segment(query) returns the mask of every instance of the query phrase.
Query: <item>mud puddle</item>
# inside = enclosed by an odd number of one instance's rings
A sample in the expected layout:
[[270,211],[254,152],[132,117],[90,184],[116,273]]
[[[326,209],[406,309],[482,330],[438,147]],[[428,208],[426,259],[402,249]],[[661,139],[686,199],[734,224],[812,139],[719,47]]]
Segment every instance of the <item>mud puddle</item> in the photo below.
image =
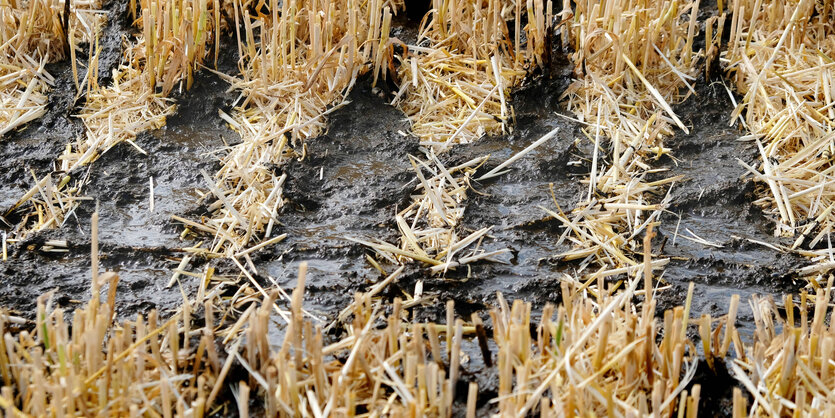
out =
[[698,96],[693,96],[675,110],[692,131],[689,135],[680,132],[666,143],[677,162],[666,158],[660,164],[669,168],[671,175],[684,174],[685,180],[673,186],[671,204],[661,219],[658,241],[664,244],[663,253],[672,258],[662,277],[672,284],[673,289],[662,292],[662,301],[682,304],[689,281],[696,283],[692,309],[694,317],[706,313],[715,317],[726,314],[732,293],[740,294],[742,300],[737,321],[741,334],[750,335],[753,331],[753,317],[746,301],[753,294],[782,298],[783,294],[796,292],[804,285],[793,276],[795,269],[806,262],[800,257],[779,252],[762,244],[791,245],[787,240],[773,237],[774,224],[752,203],[756,198],[751,180],[741,178],[745,170],[737,163],[737,158],[750,163],[758,158],[755,144],[736,140],[743,134],[735,127],[728,127],[729,116],[733,109],[724,87],[718,83],[708,84],[700,80],[697,89]]
[[272,276],[284,287],[294,287],[298,265],[302,260],[309,263],[305,302],[307,309],[332,317],[351,301],[354,293],[379,280],[380,274],[365,260],[366,248],[345,238],[375,238],[396,242],[398,235],[393,222],[395,213],[409,203],[409,197],[414,188],[413,171],[407,156],[419,154],[417,138],[406,134],[409,125],[402,113],[390,106],[372,90],[368,79],[361,79],[348,98],[350,103],[332,113],[328,119],[328,131],[320,137],[307,141],[307,157],[301,161],[295,160],[283,168],[288,177],[283,194],[289,202],[280,215],[281,226],[276,233],[288,233],[287,240],[253,257],[260,273]]
[[[226,93],[227,84],[211,73],[203,72],[196,77],[194,89],[178,97],[178,113],[168,119],[166,127],[140,134],[134,142],[147,153],[145,155],[127,143],[116,145],[89,167],[90,183],[84,188],[86,198],[60,229],[33,234],[22,242],[11,246],[9,261],[0,265],[0,305],[14,309],[24,316],[30,316],[38,296],[56,288],[57,305],[70,309],[89,299],[91,217],[97,201],[99,205],[99,241],[102,270],[116,271],[120,276],[118,313],[124,317],[146,312],[153,308],[164,311],[175,309],[182,304],[182,296],[177,286],[165,289],[183,254],[179,248],[194,244],[179,241],[181,227],[170,220],[172,215],[187,216],[196,210],[199,196],[195,189],[206,189],[199,171],[215,172],[217,157],[211,153],[238,137],[217,118],[217,109],[229,108],[234,96]],[[60,152],[60,146],[37,146],[38,132],[51,129],[43,126],[29,126],[27,135],[9,143],[22,147],[10,160],[19,164],[46,161],[47,167]],[[3,188],[3,204],[6,209],[31,187],[31,180],[16,188]],[[67,247],[54,253],[47,244],[51,240],[66,241]],[[194,281],[184,277],[180,280],[187,295],[194,289]],[[151,211],[150,178],[154,181],[154,210]],[[42,141],[65,142],[71,135],[60,138],[43,138]]]

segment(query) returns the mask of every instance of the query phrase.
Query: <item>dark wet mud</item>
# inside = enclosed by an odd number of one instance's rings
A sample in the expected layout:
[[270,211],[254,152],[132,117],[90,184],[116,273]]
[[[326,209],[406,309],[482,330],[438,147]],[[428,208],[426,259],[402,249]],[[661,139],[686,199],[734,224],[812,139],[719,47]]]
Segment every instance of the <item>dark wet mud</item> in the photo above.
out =
[[[0,305],[14,310],[27,317],[31,315],[37,296],[56,288],[58,306],[70,308],[89,299],[91,217],[98,201],[100,214],[99,237],[101,269],[115,271],[120,275],[118,312],[123,318],[154,309],[169,311],[181,306],[182,297],[177,286],[165,288],[184,254],[181,249],[195,243],[180,240],[181,227],[170,220],[172,215],[186,215],[198,208],[199,190],[206,189],[199,170],[214,172],[217,165],[216,151],[239,137],[216,116],[218,109],[228,109],[236,96],[226,93],[227,84],[211,73],[203,72],[196,77],[194,89],[178,97],[179,112],[168,119],[166,127],[140,134],[135,142],[146,154],[126,143],[118,144],[89,167],[90,182],[85,188],[86,198],[60,229],[33,234],[20,243],[10,245],[10,259],[0,265]],[[22,165],[48,161],[47,166],[61,151],[44,146],[39,148],[5,148],[10,153],[8,159]],[[3,191],[12,197],[2,200],[4,212],[35,182],[30,178],[11,190]],[[67,241],[66,252],[52,252],[45,245],[51,240]],[[183,276],[180,281],[187,293],[195,288],[195,281]],[[26,144],[29,138],[10,138],[0,144]],[[151,212],[150,178],[154,181],[154,208]],[[38,131],[42,127],[30,126],[29,130]],[[65,136],[54,142],[66,142]],[[45,136],[44,143],[53,139]]]
[[[414,172],[408,161],[408,155],[422,156],[417,138],[407,134],[408,123],[400,112],[386,104],[367,83],[359,83],[348,99],[351,103],[330,115],[328,134],[308,142],[308,158],[285,167],[288,178],[285,194],[290,203],[281,214],[282,232],[288,232],[288,239],[259,255],[254,261],[260,273],[272,276],[283,286],[293,286],[298,262],[307,261],[310,267],[307,302],[315,309],[329,315],[339,311],[353,295],[379,279],[380,275],[364,258],[372,251],[345,238],[376,238],[396,243],[399,236],[393,216],[409,203],[416,184]],[[567,78],[534,85],[515,94],[520,104],[516,109],[519,127],[512,135],[482,139],[475,144],[462,145],[439,157],[448,167],[489,153],[493,166],[507,159],[556,126],[562,129],[557,137],[517,162],[511,173],[485,183],[474,183],[460,227],[464,233],[493,225],[490,237],[483,245],[486,251],[508,248],[512,252],[499,258],[505,263],[479,263],[439,276],[418,265],[411,265],[389,293],[393,297],[412,292],[417,280],[423,281],[424,295],[438,301],[454,300],[462,316],[481,310],[495,302],[496,292],[543,303],[556,300],[560,273],[570,271],[553,261],[560,232],[555,223],[544,221],[545,212],[537,206],[553,207],[549,186],[553,182],[558,202],[565,207],[573,207],[580,195],[578,180],[585,173],[583,168],[566,169],[567,163],[576,157],[574,142],[575,126],[555,114],[558,94],[567,83]],[[548,90],[552,100],[547,107],[536,101],[523,99],[541,94],[541,89]]]
[[[657,166],[670,168],[669,174],[685,176],[684,180],[672,187],[670,205],[660,219],[655,250],[672,259],[663,272],[662,279],[672,287],[659,293],[659,307],[663,309],[684,304],[689,283],[695,283],[691,311],[691,319],[708,313],[714,318],[727,314],[731,296],[738,293],[741,299],[735,324],[743,341],[749,341],[755,330],[753,314],[747,301],[755,294],[780,299],[786,294],[798,292],[806,282],[796,277],[795,270],[809,262],[798,256],[780,252],[765,245],[791,245],[784,239],[773,237],[774,224],[755,204],[754,186],[750,178],[743,178],[744,170],[737,159],[750,163],[757,160],[758,153],[754,144],[736,140],[745,133],[728,124],[733,105],[720,81],[707,82],[701,76],[696,85],[697,94],[674,108],[678,115],[690,129],[690,134],[679,133],[664,144],[672,150],[672,158],[666,157],[656,162]],[[722,362],[717,362],[713,371],[702,358],[692,384],[700,384],[702,388],[702,414],[706,416],[730,416],[732,412],[732,392],[737,383]],[[699,340],[697,327],[691,325],[690,334],[694,341]]]
[[[418,266],[411,266],[385,295],[390,298],[410,294],[419,279],[431,302],[413,311],[418,319],[444,322],[443,300],[455,300],[456,315],[466,317],[477,312],[490,327],[487,310],[494,305],[497,291],[509,299],[523,299],[533,303],[537,312],[546,302],[559,303],[559,276],[577,271],[574,264],[557,261],[555,255],[570,248],[556,245],[563,227],[549,218],[539,206],[553,208],[551,188],[560,207],[572,208],[582,199],[585,188],[579,182],[588,172],[589,146],[581,142],[578,124],[556,114],[562,111],[557,99],[567,83],[567,74],[540,80],[514,93],[518,125],[512,134],[458,146],[440,158],[449,166],[489,153],[491,166],[502,162],[557,126],[560,134],[513,165],[512,172],[484,183],[475,182],[460,227],[465,231],[494,226],[484,248],[489,251],[508,247],[512,252],[502,258],[503,263],[479,263],[439,277]],[[297,262],[309,261],[312,274],[309,303],[316,312],[332,317],[353,295],[381,277],[363,258],[372,252],[343,238],[348,237],[373,237],[395,242],[398,232],[391,219],[399,206],[405,205],[414,186],[406,155],[418,152],[415,138],[397,133],[406,126],[401,115],[361,84],[350,96],[351,104],[333,114],[328,134],[310,142],[308,159],[291,164],[286,171],[291,179],[286,195],[292,202],[281,218],[290,239],[261,255],[256,263],[263,273],[282,278],[281,285],[293,287]],[[755,242],[786,245],[785,240],[772,237],[773,223],[751,203],[755,200],[752,182],[741,178],[743,171],[736,158],[751,162],[757,157],[751,145],[736,140],[742,134],[726,122],[732,108],[723,87],[699,81],[698,94],[676,108],[692,131],[687,136],[681,133],[667,142],[674,158],[662,158],[654,165],[669,168],[667,175],[685,175],[684,180],[673,186],[671,203],[659,229],[655,252],[672,259],[661,277],[669,287],[659,292],[661,310],[684,303],[688,283],[696,283],[691,316],[709,313],[715,318],[726,313],[731,294],[739,293],[745,302],[753,293],[778,298],[803,286],[793,273],[805,260]],[[720,364],[715,372],[700,364],[697,382],[710,386],[704,397],[713,400],[708,411],[720,415],[728,413],[730,395],[734,382]],[[495,390],[496,378],[475,345],[466,350],[468,361],[462,367],[465,378],[477,381],[485,399]],[[744,335],[753,332],[753,318],[746,302],[741,304],[736,325]],[[717,245],[711,246],[683,238],[685,233]]]
[[[683,174],[686,179],[672,188],[670,205],[661,219],[659,239],[663,245],[663,253],[672,259],[662,275],[674,288],[661,294],[665,302],[683,304],[688,281],[696,283],[691,313],[699,315],[707,313],[715,317],[727,312],[730,294],[738,293],[745,302],[752,294],[771,295],[779,299],[784,294],[796,292],[806,283],[795,276],[795,270],[808,262],[799,256],[779,252],[762,244],[791,245],[788,240],[773,237],[774,223],[752,203],[755,199],[753,181],[743,178],[744,170],[737,158],[750,164],[758,158],[755,144],[736,140],[745,133],[727,124],[733,107],[723,86],[718,81],[711,84],[699,82],[697,94],[675,109],[682,120],[692,128],[690,134],[679,133],[665,144],[672,149],[672,160],[667,158],[658,165],[669,167],[671,174]],[[741,303],[737,323],[743,334],[753,333],[753,319],[748,303]]]
[[509,173],[494,179],[473,183],[474,191],[470,192],[461,226],[467,232],[491,226],[490,240],[486,240],[483,246],[486,252],[506,248],[512,251],[498,258],[504,263],[482,262],[447,274],[445,278],[427,278],[425,287],[438,292],[442,299],[451,298],[470,308],[494,306],[497,291],[511,298],[525,299],[540,306],[558,300],[560,275],[572,271],[573,266],[556,262],[556,254],[570,249],[564,244],[556,245],[562,230],[557,222],[544,219],[548,216],[542,208],[554,209],[551,191],[552,184],[556,201],[564,208],[574,207],[580,199],[583,188],[580,181],[587,171],[582,165],[568,164],[579,159],[581,153],[574,142],[579,133],[577,124],[557,115],[561,111],[557,99],[569,81],[565,76],[555,75],[554,79],[541,79],[513,94],[517,123],[512,133],[505,136],[484,138],[473,144],[459,145],[443,158],[451,165],[484,155],[491,155],[485,170],[505,161],[554,128],[560,129],[555,137],[514,163]]
[[415,186],[414,175],[408,156],[418,154],[418,138],[407,134],[409,123],[400,112],[386,104],[370,85],[370,80],[364,78],[347,98],[350,103],[330,114],[328,132],[307,142],[307,159],[293,161],[284,168],[287,178],[283,195],[289,202],[280,215],[281,225],[277,233],[288,233],[288,239],[253,257],[260,273],[272,276],[283,286],[294,287],[298,262],[308,261],[309,269],[306,290],[308,308],[330,317],[351,302],[354,293],[379,280],[380,274],[365,260],[366,248],[345,238],[376,238],[395,243],[399,235],[393,222],[395,213],[409,203],[409,198]]

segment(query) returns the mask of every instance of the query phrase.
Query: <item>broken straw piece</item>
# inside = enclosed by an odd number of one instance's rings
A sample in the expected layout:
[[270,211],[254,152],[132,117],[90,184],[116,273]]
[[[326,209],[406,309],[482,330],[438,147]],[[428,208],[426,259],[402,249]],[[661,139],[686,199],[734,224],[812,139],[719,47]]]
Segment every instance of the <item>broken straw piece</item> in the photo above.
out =
[[559,130],[559,128],[555,128],[539,139],[527,147],[487,173],[476,179],[476,180],[480,181],[501,175],[500,171],[525,155],[534,149],[538,147],[550,139],[554,137]]

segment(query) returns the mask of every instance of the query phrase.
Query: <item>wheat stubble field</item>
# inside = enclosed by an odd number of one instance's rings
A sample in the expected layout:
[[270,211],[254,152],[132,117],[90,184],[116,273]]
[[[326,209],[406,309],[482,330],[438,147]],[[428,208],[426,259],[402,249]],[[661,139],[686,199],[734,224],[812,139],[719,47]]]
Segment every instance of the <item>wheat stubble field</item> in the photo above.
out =
[[0,0],[0,329],[0,407],[6,416],[618,416],[835,416],[835,323],[829,319],[835,255],[831,242],[835,203],[835,6],[831,0],[607,0],[272,0]]

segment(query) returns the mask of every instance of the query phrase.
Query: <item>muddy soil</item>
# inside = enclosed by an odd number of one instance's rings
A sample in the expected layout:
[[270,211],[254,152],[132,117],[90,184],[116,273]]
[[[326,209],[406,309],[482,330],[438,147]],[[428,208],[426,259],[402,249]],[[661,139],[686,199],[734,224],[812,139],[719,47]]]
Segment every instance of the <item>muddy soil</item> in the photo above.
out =
[[[485,138],[473,144],[459,146],[440,158],[449,166],[482,155],[491,154],[490,166],[500,163],[555,127],[561,128],[557,137],[518,161],[510,173],[488,182],[474,184],[462,223],[463,231],[494,226],[484,249],[511,248],[503,263],[481,263],[438,277],[415,265],[385,294],[390,298],[411,292],[418,279],[424,282],[424,291],[433,301],[414,311],[419,320],[444,321],[443,301],[452,299],[456,304],[456,314],[467,317],[475,311],[491,326],[486,310],[495,305],[496,291],[508,298],[533,302],[537,313],[545,303],[559,302],[559,276],[576,271],[576,264],[558,262],[554,255],[569,248],[556,245],[563,228],[537,206],[553,207],[550,186],[561,208],[574,207],[585,192],[579,181],[588,172],[589,146],[582,143],[578,125],[557,114],[562,111],[557,99],[569,81],[567,71],[537,81],[514,93],[518,125],[511,135]],[[359,84],[349,99],[352,103],[333,114],[328,134],[309,143],[310,158],[289,165],[287,197],[294,203],[281,215],[289,240],[260,255],[256,263],[263,272],[280,278],[283,286],[293,287],[297,262],[309,261],[313,278],[309,283],[311,308],[330,318],[357,292],[381,277],[363,258],[369,251],[343,238],[350,237],[375,237],[393,242],[398,237],[392,215],[407,202],[415,183],[406,156],[417,151],[417,139],[398,133],[407,127],[400,114],[375,95],[367,85]],[[715,317],[725,314],[732,293],[740,294],[744,302],[751,294],[768,295],[778,298],[803,286],[793,274],[802,259],[776,251],[752,241],[786,245],[786,241],[772,237],[773,223],[751,203],[754,199],[752,181],[741,178],[743,171],[736,158],[754,162],[757,157],[750,144],[736,141],[741,134],[726,123],[732,107],[723,88],[700,80],[697,94],[676,109],[691,131],[687,136],[681,133],[667,142],[674,158],[662,158],[654,165],[670,169],[665,175],[685,175],[685,179],[672,187],[672,204],[663,217],[655,252],[673,258],[662,277],[670,287],[660,292],[661,310],[683,303],[689,281],[697,283],[691,312],[695,318],[706,312]],[[711,386],[704,395],[714,401],[707,412],[723,415],[728,413],[730,391],[734,383],[720,365],[716,374],[701,364],[697,381]],[[462,366],[464,376],[478,381],[483,398],[489,398],[496,389],[496,377],[492,369],[486,369],[476,346],[464,347],[469,361]],[[747,303],[740,304],[737,326],[745,336],[753,332],[753,318]],[[683,238],[686,234],[712,242],[712,247]]]
[[[123,317],[153,309],[174,310],[182,301],[178,288],[164,288],[183,254],[180,248],[195,244],[178,238],[182,228],[170,221],[171,215],[198,217],[207,214],[194,189],[206,190],[199,171],[215,172],[220,148],[239,139],[217,116],[217,109],[228,109],[235,97],[217,76],[203,71],[191,91],[177,96],[179,113],[169,119],[166,128],[141,134],[136,141],[147,156],[125,143],[114,148],[92,166],[88,197],[63,229],[39,233],[12,247],[9,261],[0,265],[0,305],[30,317],[37,296],[54,288],[59,305],[71,308],[89,297],[90,216],[97,200],[100,205],[102,266],[120,273],[119,314]],[[285,196],[290,202],[282,211],[277,233],[288,233],[287,240],[252,255],[259,279],[273,278],[288,291],[295,286],[297,264],[309,262],[306,308],[329,321],[358,293],[382,277],[365,259],[368,249],[345,238],[378,238],[394,243],[399,238],[393,215],[408,203],[416,183],[408,155],[421,155],[417,139],[408,133],[408,120],[389,104],[389,92],[372,88],[368,78],[359,80],[346,105],[329,116],[327,133],[308,142],[307,158],[287,164]],[[552,71],[513,93],[517,124],[512,133],[458,146],[440,158],[447,166],[490,153],[490,165],[497,165],[555,127],[561,128],[556,137],[514,164],[510,173],[483,183],[474,183],[462,222],[462,231],[494,226],[484,249],[510,248],[500,263],[481,263],[438,277],[417,265],[409,266],[402,278],[383,294],[389,299],[410,293],[419,279],[430,302],[414,311],[420,319],[444,321],[443,300],[455,300],[456,314],[465,317],[475,312],[488,321],[487,310],[495,304],[496,291],[508,298],[530,300],[538,313],[546,302],[559,303],[559,277],[576,271],[577,265],[558,261],[555,255],[570,248],[556,245],[563,228],[537,206],[553,208],[550,185],[561,208],[570,209],[584,196],[580,180],[589,172],[590,146],[579,131],[579,125],[568,120],[558,99],[570,81],[570,66],[565,55],[556,54]],[[697,94],[675,109],[692,131],[667,140],[673,154],[653,163],[670,169],[665,175],[685,175],[686,179],[672,188],[672,204],[662,218],[656,252],[673,258],[662,277],[671,287],[660,292],[661,308],[683,303],[688,282],[696,282],[692,316],[725,314],[731,293],[780,296],[801,286],[792,273],[805,261],[750,241],[787,244],[772,236],[773,224],[753,204],[753,184],[739,177],[744,173],[735,158],[750,162],[758,158],[750,144],[735,141],[741,133],[726,122],[732,108],[724,88],[701,79],[697,83]],[[83,127],[71,115],[76,109],[72,89],[54,89],[46,116],[0,141],[0,208],[3,212],[34,184],[29,169],[44,176],[69,139],[83,133]],[[495,369],[487,369],[474,343],[465,344],[464,378],[477,380],[484,400],[496,391]],[[731,381],[700,368],[699,382],[713,384],[710,396],[727,402]],[[117,58],[120,34],[128,31],[126,22],[115,18],[105,32],[105,42]],[[753,321],[747,303],[742,302],[737,323],[744,333],[751,333]],[[42,252],[45,240],[68,240],[68,253]],[[61,62],[50,69],[62,85],[71,85],[69,67]],[[124,3],[110,3],[111,14],[123,16]],[[150,211],[149,178],[154,177],[154,212]],[[403,40],[415,35],[411,27],[401,27],[398,33]],[[180,281],[188,294],[196,287],[193,278]],[[223,71],[234,73],[234,57],[227,57]],[[711,247],[685,238],[697,236],[717,245]],[[728,412],[718,400],[715,413]],[[112,69],[113,59],[101,62]]]
[[[197,189],[205,189],[199,170],[214,172],[217,166],[216,151],[239,137],[217,117],[217,109],[229,109],[236,95],[225,92],[228,85],[215,75],[205,71],[196,75],[194,89],[178,96],[178,113],[168,119],[165,127],[139,134],[135,142],[146,154],[125,143],[115,146],[89,167],[89,183],[85,188],[86,198],[66,221],[62,229],[33,234],[22,242],[10,246],[10,259],[0,265],[0,305],[27,317],[31,317],[37,296],[55,289],[58,306],[70,309],[89,299],[91,217],[98,201],[100,211],[99,238],[102,269],[114,271],[120,274],[118,315],[123,318],[158,308],[164,315],[180,306],[183,299],[177,286],[165,288],[184,253],[179,249],[195,243],[180,241],[181,227],[171,222],[171,215],[187,215],[199,207]],[[51,171],[53,162],[70,138],[83,134],[83,125],[72,115],[77,109],[72,102],[73,90],[67,91],[52,92],[48,114],[17,134],[0,141],[4,157],[2,171],[6,186],[0,189],[0,207],[4,212],[34,184],[30,169],[42,177]],[[42,251],[47,240],[66,240],[68,245],[67,252]],[[193,290],[196,283],[184,277],[180,281],[186,293]],[[234,67],[235,57],[227,57],[220,63],[226,70]],[[154,181],[154,211],[150,210],[150,178]],[[57,73],[71,84],[65,73],[71,69],[58,67]]]
[[[78,106],[83,103],[83,98],[77,98],[74,86],[72,68],[66,60],[47,65],[46,69],[55,79],[55,88],[49,91],[46,112],[42,117],[18,130],[0,138],[0,154],[4,157],[0,163],[0,180],[4,186],[0,190],[0,209],[8,208],[30,188],[33,181],[30,170],[34,171],[39,177],[51,171],[53,161],[64,149],[70,139],[82,136],[84,132],[83,122],[72,116],[79,110]],[[122,35],[128,30],[127,13],[127,1],[119,0],[105,1],[103,7],[107,14],[107,22],[100,33],[99,44],[101,48],[98,72],[101,76],[100,83],[106,86],[110,81],[112,69],[116,68],[121,58]],[[79,63],[87,63],[88,45],[84,44],[77,53]],[[87,65],[78,65],[78,79],[83,80],[87,73]]]
[[308,308],[329,317],[352,301],[353,293],[378,280],[380,276],[365,260],[366,248],[345,238],[377,238],[395,242],[398,235],[393,223],[394,214],[408,202],[414,188],[413,171],[407,155],[418,155],[418,138],[407,134],[409,125],[401,113],[386,104],[370,85],[370,80],[364,78],[348,97],[348,104],[330,115],[328,132],[309,141],[307,147],[308,157],[301,161],[294,160],[284,168],[288,178],[283,193],[289,204],[281,212],[279,233],[288,233],[288,239],[255,255],[254,260],[260,273],[273,276],[281,286],[294,287],[298,262],[307,261],[310,267],[306,288]]
[[[671,203],[661,220],[659,235],[664,244],[663,253],[673,259],[662,276],[673,285],[672,291],[664,292],[665,300],[671,303],[682,303],[688,281],[696,283],[692,313],[722,315],[727,312],[730,294],[739,293],[743,302],[752,294],[773,295],[776,299],[787,293],[796,293],[805,282],[796,279],[795,270],[809,262],[796,255],[782,253],[762,244],[790,246],[792,241],[773,237],[774,224],[755,204],[754,185],[750,178],[743,178],[744,170],[737,158],[749,164],[758,160],[758,153],[753,143],[736,141],[743,133],[727,124],[733,108],[724,87],[718,81],[710,84],[700,81],[696,95],[677,107],[677,113],[691,129],[690,134],[679,133],[665,144],[673,149],[672,156],[659,163],[670,169],[670,173],[686,175],[685,181],[673,187]],[[745,335],[753,332],[753,316],[746,302],[740,308],[737,324]],[[713,245],[696,242],[700,237]]]

